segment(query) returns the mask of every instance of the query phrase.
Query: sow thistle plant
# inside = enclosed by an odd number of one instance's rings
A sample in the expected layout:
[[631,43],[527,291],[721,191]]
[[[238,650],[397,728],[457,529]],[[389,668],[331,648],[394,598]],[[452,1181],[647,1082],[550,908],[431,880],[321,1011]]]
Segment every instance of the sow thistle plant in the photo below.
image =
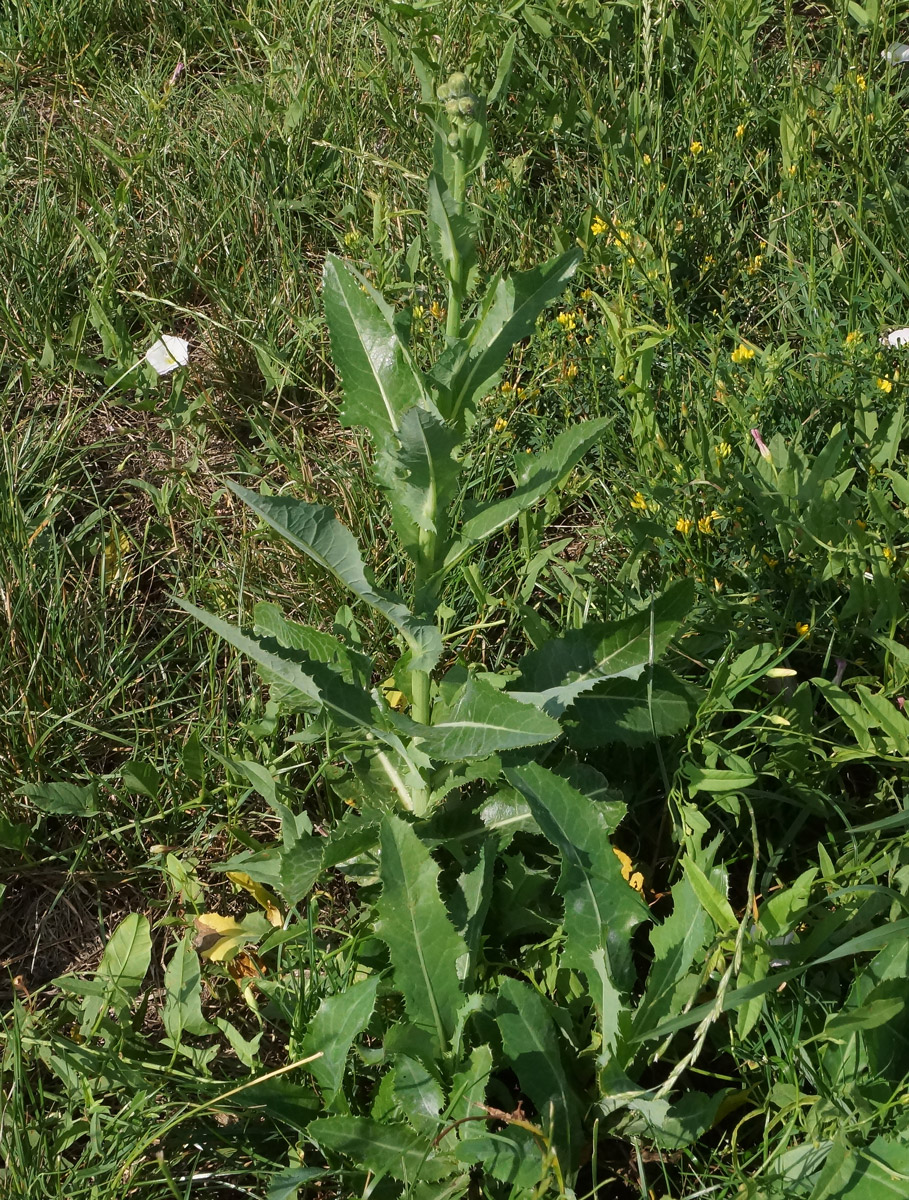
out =
[[[658,664],[693,603],[693,588],[684,580],[621,621],[593,621],[547,638],[528,608],[528,651],[509,672],[493,673],[443,651],[445,589],[463,572],[481,592],[481,548],[547,499],[600,440],[608,421],[590,419],[563,430],[544,452],[517,454],[510,491],[465,501],[465,454],[480,402],[499,384],[514,344],[533,336],[539,315],[565,291],[581,260],[574,249],[525,272],[494,274],[478,298],[477,218],[467,196],[489,147],[484,104],[461,72],[439,88],[427,213],[427,241],[447,291],[444,346],[430,370],[419,369],[397,315],[362,273],[332,254],[324,265],[324,301],[332,351],[344,392],[341,423],[364,430],[373,450],[370,469],[409,567],[396,591],[377,585],[352,534],[329,508],[294,497],[230,488],[268,528],[335,578],[390,628],[397,654],[391,680],[376,688],[374,658],[334,635],[290,621],[271,603],[255,606],[252,629],[240,629],[183,601],[181,606],[257,664],[277,707],[306,717],[296,741],[325,745],[325,776],[346,814],[322,836],[265,769],[251,762],[230,765],[261,791],[281,821],[281,843],[238,854],[222,866],[266,910],[239,921],[206,913],[198,922],[206,961],[230,965],[257,1021],[263,993],[272,1025],[287,1031],[288,1050],[311,1080],[296,1086],[290,1124],[299,1143],[294,1164],[280,1176],[282,1196],[316,1178],[335,1178],[341,1194],[421,1197],[591,1195],[597,1125],[673,1149],[689,1144],[717,1120],[727,1096],[680,1089],[721,1012],[735,1005],[734,975],[743,974],[749,985],[737,1032],[743,1037],[759,1019],[764,995],[778,987],[770,946],[799,928],[812,880],[774,897],[755,920],[754,882],[741,920],[728,903],[726,877],[693,807],[679,824],[681,873],[665,900],[670,914],[650,930],[649,969],[631,952],[634,932],[653,921],[640,882],[611,841],[626,809],[588,756],[616,742],[641,746],[686,727],[696,702],[689,687]],[[146,918],[131,917],[115,934],[95,981],[69,988],[85,999],[81,1034],[123,1047],[126,1014],[148,968],[152,946]],[[214,1027],[202,1009],[202,969],[187,935],[167,963],[163,1017],[171,1054],[205,1071],[213,1053],[198,1043],[220,1031],[242,1063],[254,1068],[258,1044],[221,1017]],[[296,915],[316,883],[336,870],[358,882],[361,909],[336,990],[310,991],[321,961],[300,948],[314,937],[312,917]],[[712,760],[691,785],[707,791],[731,772]],[[743,788],[755,780],[744,765],[735,776]]]

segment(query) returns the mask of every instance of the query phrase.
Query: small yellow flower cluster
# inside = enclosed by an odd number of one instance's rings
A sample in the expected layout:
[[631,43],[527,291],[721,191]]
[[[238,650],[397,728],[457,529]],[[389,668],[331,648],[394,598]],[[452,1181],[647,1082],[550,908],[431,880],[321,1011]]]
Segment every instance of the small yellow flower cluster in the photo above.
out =
[[504,394],[508,394],[512,392],[514,386],[509,380],[504,380],[500,387],[500,391]]
[[716,263],[715,255],[709,254],[702,259],[700,266],[701,274],[708,272]]
[[358,229],[352,229],[344,235],[343,241],[345,246],[350,249],[355,248],[359,243],[361,241],[362,235]]
[[741,140],[744,136],[746,128],[745,124],[741,123],[736,127],[735,136],[737,140]]
[[696,156],[703,152],[704,148],[703,143],[698,140],[692,140],[689,149],[692,156]]
[[861,331],[857,330],[852,330],[847,333],[845,340],[845,344],[846,348],[850,348],[861,342],[863,335]]
[[798,622],[795,627],[797,634],[802,637],[807,636],[810,632],[810,624],[806,622]]
[[578,368],[577,364],[569,360],[562,365],[560,377],[563,381],[571,381],[578,375]]
[[591,300],[593,296],[593,291],[589,288],[585,288],[580,294],[580,299],[585,302]]
[[633,510],[646,513],[648,506],[646,499],[640,491],[636,491],[630,502],[630,506]]
[[577,326],[575,317],[573,313],[566,311],[560,311],[557,317],[557,321],[567,332],[571,332],[575,330]]
[[650,166],[652,162],[651,156],[649,154],[645,153],[642,158],[643,166]]
[[494,425],[494,431],[497,433],[501,433],[506,430],[508,423],[507,419],[500,416],[496,421]]
[[889,546],[885,546],[882,551],[885,559],[889,562],[893,561],[895,557],[894,551]]
[[890,394],[893,389],[893,382],[887,377],[879,377],[876,381],[876,385],[879,390],[885,394]]
[[748,275],[754,275],[761,269],[764,260],[762,255],[758,252],[754,257],[749,259],[746,269]]
[[599,215],[593,219],[591,226],[591,232],[593,236],[598,237],[607,232],[609,226]]
[[430,307],[430,315],[437,320],[441,320],[445,318],[447,312],[446,308],[437,301],[434,301]]
[[713,525],[714,521],[721,519],[721,515],[718,511],[714,509],[706,516],[699,518],[697,523],[699,532],[705,534],[709,534],[713,532]]
[[794,178],[796,175],[798,170],[797,165],[793,163],[789,166],[788,170],[788,174],[790,178]]
[[755,356],[755,350],[742,342],[731,354],[731,358],[734,363],[739,364],[752,360]]
[[856,74],[855,81],[858,91],[865,92],[867,88],[867,82],[865,76],[860,74]]
[[691,531],[694,525],[694,521],[686,517],[679,517],[674,528],[684,536],[687,536]]
[[412,315],[415,320],[419,321],[425,316],[425,309],[423,305],[419,304],[414,304],[412,310]]
[[718,460],[724,460],[730,456],[732,448],[728,442],[723,441],[714,447],[714,454]]

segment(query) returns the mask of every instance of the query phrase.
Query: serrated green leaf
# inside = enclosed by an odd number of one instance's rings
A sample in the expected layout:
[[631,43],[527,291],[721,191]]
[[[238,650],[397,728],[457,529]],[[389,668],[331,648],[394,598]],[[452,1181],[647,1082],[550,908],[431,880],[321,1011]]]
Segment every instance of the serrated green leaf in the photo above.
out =
[[688,879],[684,877],[672,887],[672,912],[662,923],[653,927],[649,935],[653,956],[644,994],[637,1006],[634,1015],[634,1031],[640,1033],[653,1027],[667,1017],[680,1011],[690,998],[686,990],[692,967],[701,952],[714,936],[713,928]]
[[365,1168],[379,1176],[388,1175],[395,1179],[410,1183],[420,1180],[432,1181],[444,1179],[457,1171],[459,1165],[453,1160],[434,1151],[430,1139],[418,1133],[403,1123],[380,1122],[364,1117],[339,1116],[319,1119],[309,1124],[306,1132],[322,1150],[342,1154],[352,1159],[359,1168]]
[[230,489],[273,529],[288,541],[334,575],[360,598],[383,615],[404,636],[412,655],[411,668],[417,670],[431,670],[441,654],[441,635],[435,625],[421,621],[410,613],[399,596],[376,587],[364,563],[354,537],[329,508],[286,496],[262,496],[228,480]]
[[430,532],[443,539],[447,532],[446,514],[456,492],[461,467],[452,456],[460,443],[457,434],[435,414],[424,409],[412,408],[403,415],[397,437],[378,458],[377,471],[388,496],[395,528],[412,558],[420,551],[419,531]]
[[417,1026],[434,1034],[441,1054],[446,1051],[456,1025],[458,1011],[464,998],[457,975],[457,962],[468,950],[452,925],[438,890],[439,869],[411,826],[396,816],[388,815],[382,821],[380,875],[382,882],[382,894],[377,905],[379,920],[376,933],[388,946],[394,970],[395,985],[403,994],[408,1016]]
[[453,1077],[449,1104],[448,1119],[452,1122],[468,1116],[477,1116],[482,1111],[478,1106],[485,1102],[486,1091],[492,1068],[493,1058],[491,1049],[487,1044],[472,1048],[467,1066]]
[[608,680],[596,685],[594,690],[579,696],[569,710],[568,739],[573,748],[580,750],[615,743],[638,746],[650,743],[656,738],[677,735],[690,724],[702,693],[661,666],[655,666],[645,677]]
[[520,1128],[512,1127],[497,1133],[473,1134],[459,1144],[456,1153],[459,1161],[469,1164],[482,1164],[483,1169],[495,1179],[519,1189],[521,1195],[531,1195],[543,1176],[543,1154],[538,1140],[528,1131]]
[[318,1054],[322,1055],[306,1066],[323,1090],[325,1102],[329,1103],[342,1086],[347,1057],[354,1040],[366,1027],[373,1013],[379,980],[376,976],[355,984],[336,994],[323,998],[304,1038],[301,1053],[303,1058]]
[[467,354],[459,347],[455,347],[448,364],[439,364],[446,379],[448,396],[444,415],[459,424],[465,412],[472,411],[478,400],[491,387],[515,344],[534,333],[536,320],[545,307],[562,293],[576,271],[581,259],[580,251],[572,250],[531,270],[496,279],[491,285],[481,312],[471,330]]
[[161,1013],[166,1032],[174,1045],[178,1045],[184,1032],[198,1036],[214,1032],[216,1028],[205,1019],[201,1006],[201,970],[198,956],[193,947],[191,935],[186,936],[177,944],[165,970],[164,980],[165,1002]]
[[336,669],[348,683],[369,683],[373,668],[372,660],[366,655],[342,643],[338,638],[319,630],[289,620],[275,603],[261,602],[254,605],[253,618],[255,633],[259,638],[273,638],[284,648],[302,650],[312,660],[324,663]]
[[440,1116],[444,1108],[444,1093],[436,1075],[420,1060],[406,1055],[397,1055],[395,1061],[394,1096],[400,1110],[414,1128],[433,1138],[440,1130]]
[[724,934],[735,931],[739,924],[725,894],[720,890],[691,856],[685,855],[682,862],[682,867],[686,878],[690,884],[700,904],[713,921],[719,933]]
[[598,805],[571,786],[569,782],[535,763],[505,769],[506,779],[523,793],[543,834],[558,848],[562,856],[562,869],[558,889],[565,902],[563,964],[586,972],[592,992],[601,966],[595,956],[598,950],[606,951],[609,977],[620,991],[630,991],[635,979],[630,943],[633,930],[650,915],[638,894],[621,875],[621,866],[610,841],[610,829],[605,815],[598,810]]
[[446,762],[455,762],[465,759],[482,759],[504,750],[545,743],[557,737],[560,732],[560,724],[532,705],[524,703],[471,675],[460,695],[440,721],[429,727],[393,717],[394,723],[419,741],[420,749],[431,757]]
[[475,543],[486,539],[516,519],[518,515],[545,497],[600,439],[612,418],[596,418],[571,427],[558,435],[549,450],[535,456],[525,456],[515,489],[510,495],[483,508],[464,522],[462,528],[463,538],[469,543]]
[[428,183],[427,234],[434,260],[448,280],[467,278],[475,262],[475,228],[467,217],[458,212],[457,205],[444,179],[436,172],[430,172]]
[[300,651],[287,650],[272,639],[259,640],[245,634],[240,629],[205,611],[177,597],[175,603],[229,643],[280,679],[320,704],[325,705],[340,724],[376,728],[381,720],[379,712],[368,693],[347,683],[327,666],[309,659]]
[[671,586],[646,609],[615,622],[593,622],[546,642],[538,649],[524,656],[519,663],[522,685],[542,698],[541,702],[553,702],[565,708],[586,690],[603,680],[619,677],[633,679],[663,654],[691,608],[694,596],[691,580],[681,580]]
[[500,983],[496,1016],[502,1039],[504,1052],[515,1072],[522,1088],[534,1103],[544,1129],[548,1132],[551,1118],[553,1143],[558,1154],[563,1175],[570,1178],[576,1168],[583,1139],[582,1122],[585,1112],[585,1105],[565,1070],[555,1025],[542,996],[522,981],[504,977]]
[[291,846],[283,849],[280,854],[280,881],[278,886],[283,899],[290,905],[296,905],[307,896],[321,873],[324,839],[320,837],[300,838]]
[[364,277],[343,261],[330,254],[326,258],[323,276],[323,295],[334,360],[342,379],[345,397],[340,416],[344,426],[363,425],[371,432],[379,448],[397,431],[401,414],[414,405],[426,407],[428,399],[421,376],[395,329],[392,312]]

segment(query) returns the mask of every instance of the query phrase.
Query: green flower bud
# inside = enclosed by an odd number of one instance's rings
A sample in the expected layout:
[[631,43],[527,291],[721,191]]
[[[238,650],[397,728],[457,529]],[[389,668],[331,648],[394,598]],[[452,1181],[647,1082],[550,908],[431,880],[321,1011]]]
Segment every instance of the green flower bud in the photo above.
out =
[[459,100],[454,97],[449,97],[445,102],[445,113],[451,118],[456,117],[459,113]]
[[470,81],[467,75],[461,72],[455,72],[450,75],[448,82],[450,94],[459,97],[466,94],[470,91]]
[[436,94],[439,101],[444,102],[448,100],[451,94],[451,89],[448,83],[443,83],[438,86]]
[[457,105],[458,113],[464,117],[471,118],[475,115],[476,101],[475,96],[469,95],[465,95],[460,98]]
[[460,142],[459,134],[455,131],[451,131],[448,135],[447,141],[448,145],[451,150],[457,150]]

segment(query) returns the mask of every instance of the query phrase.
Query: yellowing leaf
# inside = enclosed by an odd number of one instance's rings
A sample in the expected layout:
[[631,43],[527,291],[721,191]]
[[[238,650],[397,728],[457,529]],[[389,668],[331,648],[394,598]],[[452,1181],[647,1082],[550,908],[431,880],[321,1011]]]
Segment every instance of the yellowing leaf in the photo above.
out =
[[634,866],[630,857],[622,851],[613,846],[613,851],[619,860],[621,865],[621,872],[622,876],[631,887],[643,896],[644,882],[643,874],[634,870]]
[[122,560],[124,555],[133,547],[127,535],[121,531],[118,536],[112,529],[104,546],[104,568],[105,578],[108,584],[123,580],[129,580],[132,574],[131,569]]
[[383,682],[380,686],[385,699],[391,708],[400,711],[404,711],[407,706],[407,700],[405,695],[394,687],[395,682],[393,676]]
[[283,925],[283,917],[279,902],[272,892],[261,884],[255,881],[246,873],[238,871],[227,871],[227,876],[235,885],[247,891],[265,911],[266,918],[272,926],[280,929]]
[[233,958],[245,943],[256,940],[259,935],[248,929],[234,918],[214,913],[205,913],[195,919],[194,923],[198,933],[194,945],[204,959],[215,962],[226,962]]

